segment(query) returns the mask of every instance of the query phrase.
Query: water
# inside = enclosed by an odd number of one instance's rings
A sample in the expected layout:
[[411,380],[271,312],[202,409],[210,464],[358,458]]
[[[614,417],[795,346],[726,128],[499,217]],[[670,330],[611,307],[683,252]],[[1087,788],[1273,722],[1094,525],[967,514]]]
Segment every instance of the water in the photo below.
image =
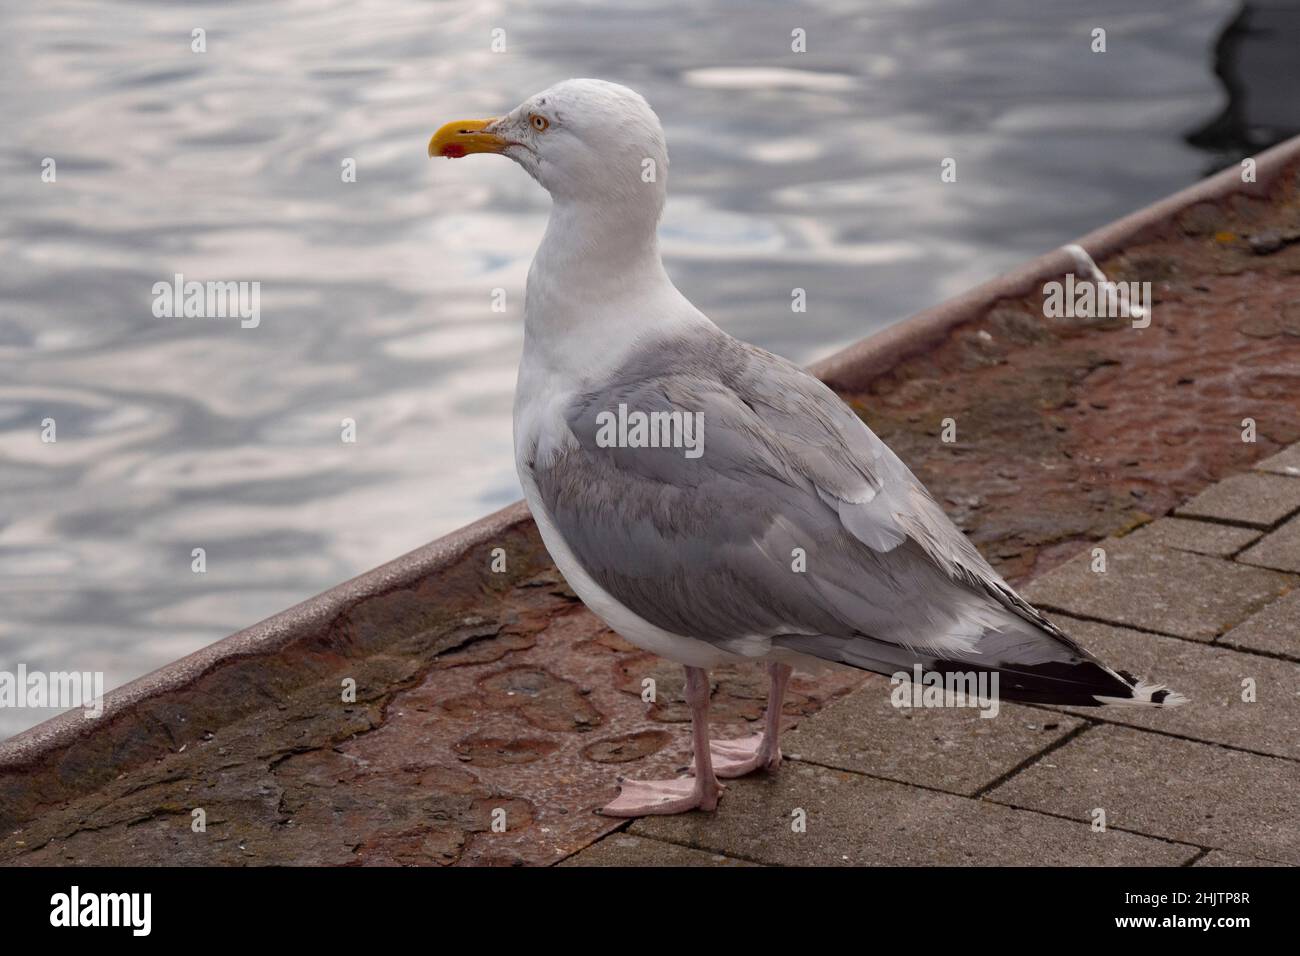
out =
[[[498,157],[430,162],[423,151],[431,131],[449,119],[495,115],[563,77],[603,76],[641,89],[662,116],[672,150],[671,197],[662,233],[669,269],[685,293],[730,332],[807,362],[1187,184],[1205,172],[1206,157],[1183,140],[1225,107],[1208,53],[1233,4],[1199,0],[1134,11],[1130,3],[1023,0],[779,4],[621,3],[615,11],[576,2],[283,1],[228,4],[4,0],[0,19],[0,669],[96,670],[114,687],[520,497],[511,461],[510,410],[527,264],[543,229],[549,200],[514,164]],[[236,319],[155,319],[152,286],[178,273],[189,279],[261,282],[261,325],[245,330]],[[49,716],[47,711],[2,709],[0,737]],[[958,182],[939,183],[941,158],[957,158]],[[808,312],[791,314],[791,288],[807,289]],[[1107,53],[1090,53],[1090,30],[1107,29]],[[807,54],[790,52],[793,28],[807,30]],[[207,53],[191,52],[193,28],[206,29]],[[191,572],[193,548],[206,549],[207,573]],[[506,54],[488,48],[495,27],[506,30]],[[356,420],[357,442],[340,441],[342,419]],[[41,182],[42,158],[55,159],[57,182]],[[506,289],[506,312],[491,311],[491,289]],[[357,182],[341,182],[343,159],[356,160]],[[56,420],[57,443],[40,441],[45,418]]]

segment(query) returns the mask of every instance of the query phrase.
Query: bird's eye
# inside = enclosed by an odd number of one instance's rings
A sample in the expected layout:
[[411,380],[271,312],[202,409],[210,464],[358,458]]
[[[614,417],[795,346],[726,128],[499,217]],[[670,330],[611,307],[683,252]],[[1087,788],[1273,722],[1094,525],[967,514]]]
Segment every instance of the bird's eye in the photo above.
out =
[[530,121],[533,128],[540,132],[547,130],[550,124],[548,119],[543,116],[533,113],[530,117]]

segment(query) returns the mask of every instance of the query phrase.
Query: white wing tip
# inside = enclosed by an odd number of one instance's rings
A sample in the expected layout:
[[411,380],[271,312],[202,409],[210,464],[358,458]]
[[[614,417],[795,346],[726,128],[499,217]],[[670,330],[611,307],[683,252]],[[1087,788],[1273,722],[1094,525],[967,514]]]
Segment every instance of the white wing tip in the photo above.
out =
[[1170,690],[1164,684],[1154,684],[1140,679],[1132,686],[1132,696],[1128,698],[1095,695],[1094,700],[1103,705],[1174,707],[1188,703],[1188,698],[1180,693]]

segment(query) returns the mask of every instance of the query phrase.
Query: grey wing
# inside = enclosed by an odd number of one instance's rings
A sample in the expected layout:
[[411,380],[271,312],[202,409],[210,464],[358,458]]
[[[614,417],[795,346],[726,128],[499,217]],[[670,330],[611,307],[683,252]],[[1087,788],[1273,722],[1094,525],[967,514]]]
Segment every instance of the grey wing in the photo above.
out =
[[949,578],[985,595],[1026,620],[1064,638],[1060,630],[1014,592],[951,521],[907,466],[823,383],[784,360],[739,342],[735,344],[750,357],[743,374],[734,381],[738,393],[780,437],[784,447],[812,465],[809,469],[819,495],[835,510],[846,529],[866,546],[885,552],[911,540]]
[[[579,397],[565,414],[572,439],[533,464],[539,491],[555,525],[585,570],[610,594],[635,613],[667,631],[706,640],[737,653],[759,655],[779,646],[885,673],[920,665],[948,670],[959,664],[1029,674],[1074,666],[1091,658],[1012,591],[951,522],[902,462],[823,384],[788,362],[720,334],[643,348],[608,383]],[[633,411],[702,414],[703,442],[700,457],[689,457],[681,447],[610,447],[599,441],[601,416],[621,406]]]

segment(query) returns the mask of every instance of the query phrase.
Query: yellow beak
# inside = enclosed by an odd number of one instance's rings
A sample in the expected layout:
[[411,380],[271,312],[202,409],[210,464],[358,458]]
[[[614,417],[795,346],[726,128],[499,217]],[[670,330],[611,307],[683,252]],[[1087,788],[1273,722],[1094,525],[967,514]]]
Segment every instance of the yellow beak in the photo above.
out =
[[428,157],[459,158],[472,153],[502,153],[511,143],[492,133],[483,131],[486,127],[495,122],[496,118],[480,120],[460,120],[449,123],[441,127],[430,140],[428,146]]

